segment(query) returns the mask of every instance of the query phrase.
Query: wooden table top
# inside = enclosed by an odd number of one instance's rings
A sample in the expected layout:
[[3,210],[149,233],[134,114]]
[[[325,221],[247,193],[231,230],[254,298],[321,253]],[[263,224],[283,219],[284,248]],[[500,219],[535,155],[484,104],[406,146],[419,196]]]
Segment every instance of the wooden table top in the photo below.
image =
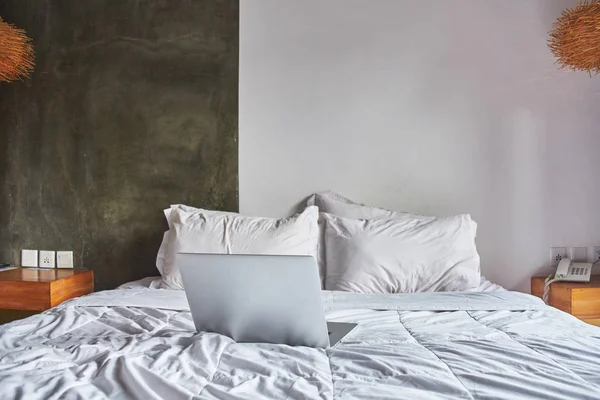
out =
[[[551,285],[559,285],[562,287],[571,289],[592,288],[600,288],[600,275],[592,275],[590,281],[591,282],[579,282],[557,281]],[[532,280],[540,280],[543,282],[547,277],[533,277]]]
[[90,272],[89,270],[73,269],[59,269],[29,268],[17,268],[0,271],[0,281],[40,282],[52,282],[77,275]]

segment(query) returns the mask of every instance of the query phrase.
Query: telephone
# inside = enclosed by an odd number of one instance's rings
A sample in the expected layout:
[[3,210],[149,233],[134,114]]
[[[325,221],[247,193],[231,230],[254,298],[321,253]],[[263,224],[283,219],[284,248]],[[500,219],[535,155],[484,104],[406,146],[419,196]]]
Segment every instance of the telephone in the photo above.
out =
[[570,259],[566,258],[560,261],[556,272],[554,276],[554,280],[578,282],[589,282],[591,274],[592,268],[592,263],[572,263]]
[[572,263],[570,259],[564,258],[559,263],[555,274],[548,276],[545,281],[545,285],[543,297],[543,301],[547,303],[550,289],[550,285],[554,282],[559,281],[582,282],[589,282],[591,275],[593,263],[586,263],[580,262]]

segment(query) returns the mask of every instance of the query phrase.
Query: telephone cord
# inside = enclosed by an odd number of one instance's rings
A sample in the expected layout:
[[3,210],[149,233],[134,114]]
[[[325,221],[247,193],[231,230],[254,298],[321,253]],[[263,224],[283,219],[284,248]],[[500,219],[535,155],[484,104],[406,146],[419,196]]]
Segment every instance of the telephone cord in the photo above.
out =
[[543,298],[544,303],[548,304],[548,299],[550,291],[550,288],[551,284],[561,279],[554,278],[554,274],[550,274],[545,280],[545,285],[544,289]]

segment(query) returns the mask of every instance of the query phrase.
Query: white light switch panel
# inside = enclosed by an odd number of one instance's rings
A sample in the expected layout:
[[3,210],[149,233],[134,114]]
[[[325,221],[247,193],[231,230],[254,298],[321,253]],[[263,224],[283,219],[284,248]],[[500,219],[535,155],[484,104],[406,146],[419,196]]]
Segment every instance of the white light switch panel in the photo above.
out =
[[57,268],[73,268],[73,251],[57,251],[56,257],[57,261]]
[[587,247],[572,247],[571,250],[571,257],[570,257],[573,262],[587,262],[588,258],[588,251]]
[[36,250],[29,250],[23,249],[21,253],[21,266],[24,267],[37,267],[38,265],[38,251]]
[[54,268],[55,266],[55,251],[40,250],[39,253],[39,267],[42,268]]
[[600,246],[594,246],[592,249],[592,256],[590,260],[590,262],[595,263],[600,262]]

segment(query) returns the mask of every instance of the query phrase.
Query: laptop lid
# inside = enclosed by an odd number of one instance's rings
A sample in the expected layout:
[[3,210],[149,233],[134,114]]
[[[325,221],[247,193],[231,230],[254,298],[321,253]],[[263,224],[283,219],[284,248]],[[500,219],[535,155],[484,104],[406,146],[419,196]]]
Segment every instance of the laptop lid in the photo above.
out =
[[262,342],[284,344],[295,346],[329,347],[328,332],[322,302],[320,283],[317,264],[312,256],[200,254],[180,253],[176,259],[196,329],[200,331],[214,332],[226,335],[239,342]]

